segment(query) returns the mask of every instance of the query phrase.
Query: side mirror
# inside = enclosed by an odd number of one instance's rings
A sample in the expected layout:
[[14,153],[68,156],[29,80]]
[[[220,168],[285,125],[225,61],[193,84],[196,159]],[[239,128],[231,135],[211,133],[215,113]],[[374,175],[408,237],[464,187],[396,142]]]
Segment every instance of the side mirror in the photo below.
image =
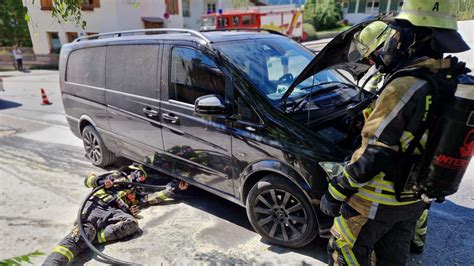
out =
[[221,96],[214,94],[210,95],[208,95],[202,96],[196,99],[195,102],[195,113],[205,115],[211,115],[226,114],[228,110]]

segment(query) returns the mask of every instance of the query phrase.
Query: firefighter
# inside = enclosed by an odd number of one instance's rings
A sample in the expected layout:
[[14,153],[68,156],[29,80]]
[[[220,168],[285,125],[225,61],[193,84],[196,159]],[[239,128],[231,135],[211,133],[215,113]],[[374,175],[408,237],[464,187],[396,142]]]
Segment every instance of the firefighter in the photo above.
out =
[[[379,51],[384,43],[390,28],[387,23],[380,21],[374,21],[363,28],[360,32],[355,34],[348,56],[349,61],[354,62],[358,62],[365,59],[374,67],[373,73],[364,89],[375,94],[381,86],[385,74],[383,69],[376,69],[381,65],[374,63],[377,59],[375,53]],[[428,211],[431,204],[427,203],[425,206],[424,210],[416,223],[415,232],[411,242],[410,251],[411,253],[420,254],[423,252],[426,239],[428,220]],[[374,103],[370,106],[363,110],[364,117],[366,120],[373,110]]]
[[328,191],[321,200],[320,208],[325,213],[335,217],[334,224],[331,229],[332,237],[328,243],[329,265],[369,265],[374,251],[377,265],[405,265],[417,221],[426,206],[407,183],[419,163],[429,132],[427,125],[429,121],[434,89],[440,87],[430,79],[449,85],[457,80],[458,75],[466,73],[465,64],[459,63],[456,58],[441,59],[444,52],[455,53],[470,49],[458,33],[456,16],[458,5],[458,0],[433,1],[429,0],[411,0],[405,2],[399,14],[391,25],[381,52],[377,54],[376,62],[387,74],[379,97],[362,130],[362,145],[353,155],[342,174],[331,180]]
[[[94,188],[104,184],[104,189],[97,191],[87,202],[84,208],[83,217],[83,222],[84,230],[88,238],[95,243],[103,244],[109,242],[119,240],[132,235],[140,231],[137,219],[139,211],[139,207],[153,205],[169,199],[177,190],[186,190],[187,184],[183,182],[177,183],[173,182],[169,183],[164,190],[153,193],[145,193],[139,189],[132,187],[115,186],[114,183],[121,182],[145,182],[147,174],[142,165],[133,165],[103,174],[98,176],[94,174],[88,176],[85,180],[86,187]],[[52,252],[44,261],[43,265],[66,265],[77,255],[86,249],[87,245],[80,235],[77,224],[72,231],[56,246],[54,247]]]

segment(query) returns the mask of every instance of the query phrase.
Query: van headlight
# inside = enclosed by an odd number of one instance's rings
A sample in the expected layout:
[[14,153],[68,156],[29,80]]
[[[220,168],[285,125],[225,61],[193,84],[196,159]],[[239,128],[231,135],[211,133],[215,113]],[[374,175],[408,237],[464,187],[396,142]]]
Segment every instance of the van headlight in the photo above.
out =
[[328,182],[335,177],[343,173],[343,170],[346,164],[347,163],[337,162],[330,162],[326,161],[324,162],[319,162],[319,164],[326,173],[327,175]]

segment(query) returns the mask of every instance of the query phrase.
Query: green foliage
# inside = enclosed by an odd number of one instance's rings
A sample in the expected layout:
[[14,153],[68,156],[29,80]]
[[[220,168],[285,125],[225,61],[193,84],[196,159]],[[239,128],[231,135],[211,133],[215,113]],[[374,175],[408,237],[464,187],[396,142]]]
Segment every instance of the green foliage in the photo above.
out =
[[27,9],[22,5],[22,1],[16,0],[0,0],[0,46],[12,46],[18,44],[29,47],[31,46],[31,41],[28,28],[27,21],[24,19],[27,13]]
[[1,266],[5,265],[6,266],[18,266],[22,264],[22,262],[26,262],[32,264],[30,260],[31,257],[36,257],[45,255],[44,253],[37,251],[24,255],[15,257],[9,259],[1,260],[0,263]]
[[342,6],[340,2],[335,0],[324,0],[323,2],[319,2],[316,7],[315,12],[312,23],[316,30],[326,30],[336,28],[340,26],[339,22],[343,19],[343,13]]
[[461,20],[467,20],[474,19],[474,0],[460,0],[459,3],[459,7],[458,18]]
[[233,8],[240,9],[240,8],[244,8],[249,6],[248,0],[232,0],[232,4]]
[[[82,18],[81,8],[83,4],[83,0],[53,0],[53,4],[51,9],[53,17],[57,19],[59,23],[68,22],[79,25],[84,29],[86,25],[86,23]],[[33,4],[37,0],[31,0]]]

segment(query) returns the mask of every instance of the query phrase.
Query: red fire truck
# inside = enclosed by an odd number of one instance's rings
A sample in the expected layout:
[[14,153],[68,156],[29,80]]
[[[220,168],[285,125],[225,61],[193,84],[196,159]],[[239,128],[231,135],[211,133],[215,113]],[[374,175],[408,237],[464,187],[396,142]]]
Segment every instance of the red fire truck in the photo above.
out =
[[293,5],[285,5],[283,6],[271,6],[255,7],[244,11],[240,10],[234,10],[208,14],[201,17],[201,30],[231,29],[236,28],[245,28],[268,29],[276,30],[294,39],[303,40],[303,11]]

